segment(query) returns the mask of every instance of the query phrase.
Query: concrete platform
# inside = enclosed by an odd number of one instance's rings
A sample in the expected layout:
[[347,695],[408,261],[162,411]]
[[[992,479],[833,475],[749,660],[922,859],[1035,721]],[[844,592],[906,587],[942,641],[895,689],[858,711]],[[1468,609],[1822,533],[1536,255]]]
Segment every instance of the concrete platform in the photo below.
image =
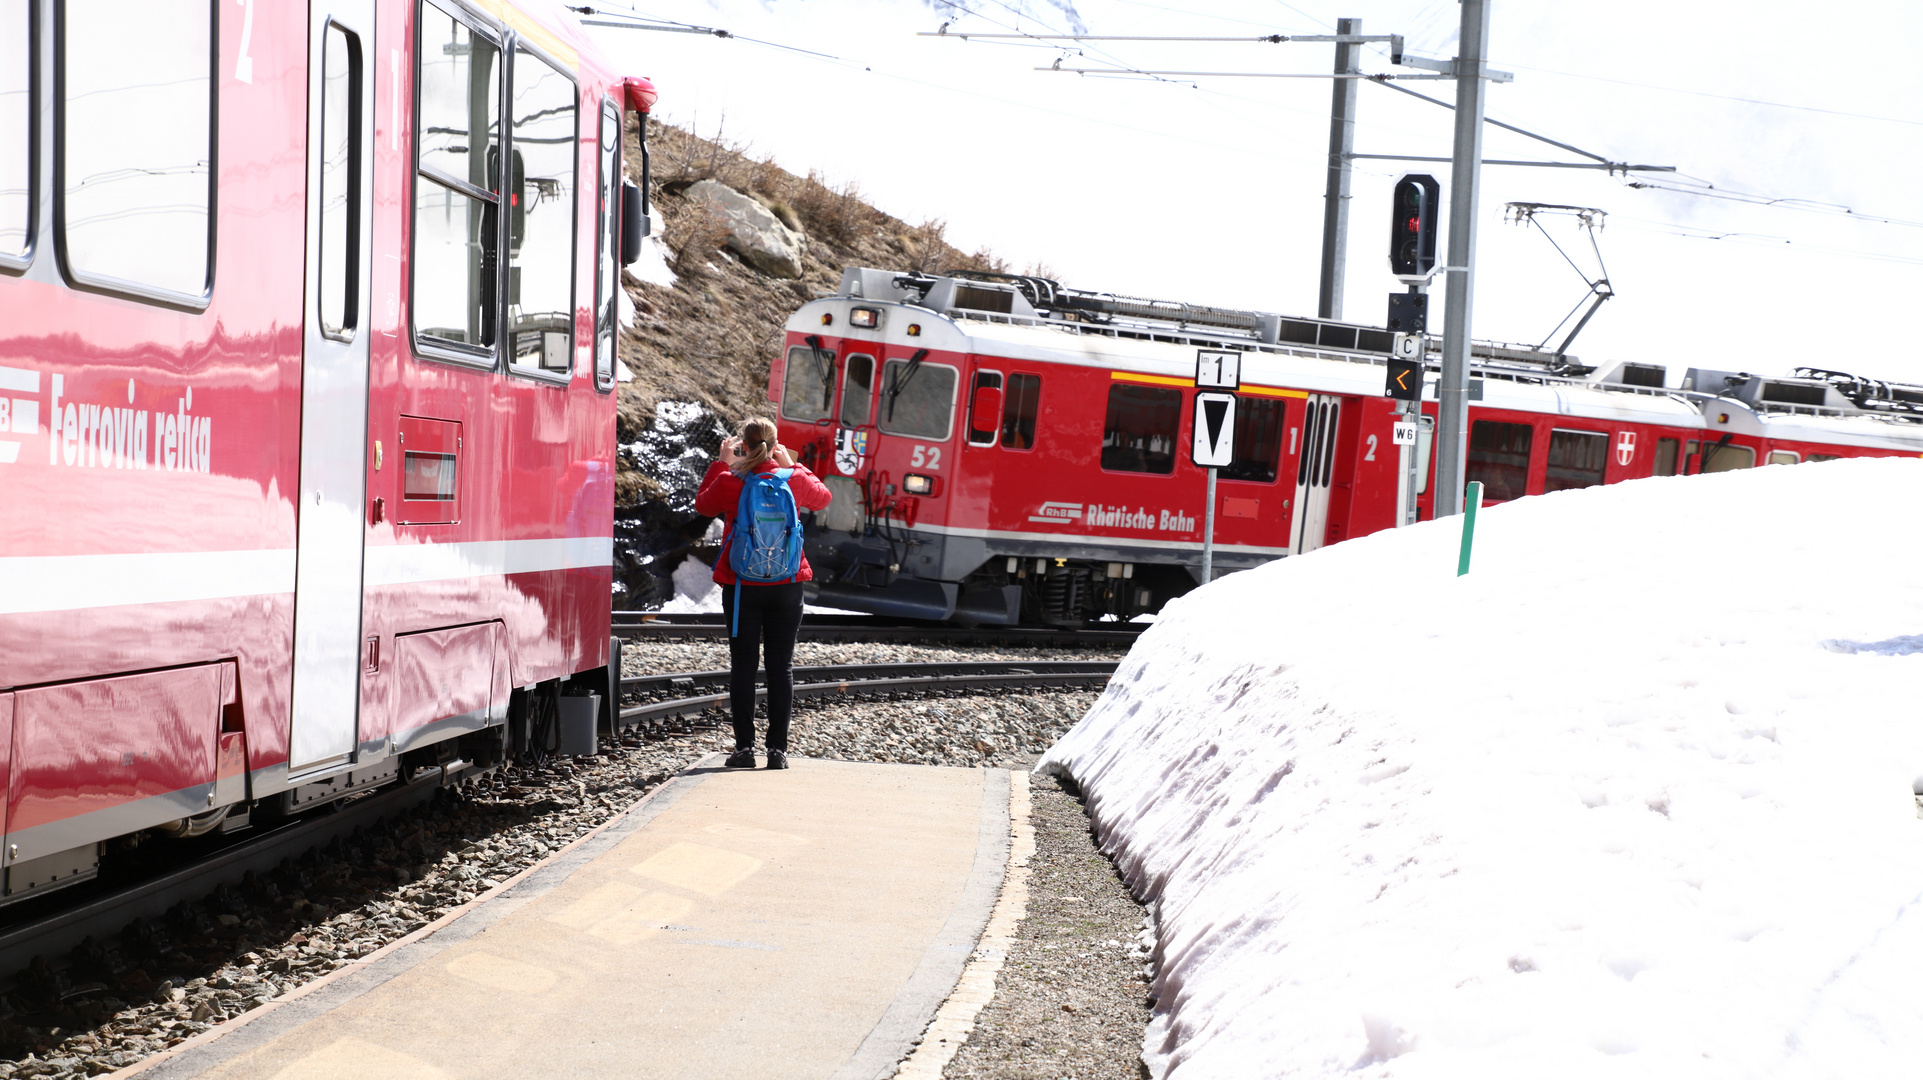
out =
[[955,984],[995,902],[1009,850],[1007,771],[797,760],[788,772],[720,770],[718,756],[666,784],[626,815],[423,936],[341,971],[136,1068],[144,1080],[319,1080],[350,1076],[433,1080],[533,1075],[549,1078],[818,1078],[861,1080],[886,1074],[909,1049]]

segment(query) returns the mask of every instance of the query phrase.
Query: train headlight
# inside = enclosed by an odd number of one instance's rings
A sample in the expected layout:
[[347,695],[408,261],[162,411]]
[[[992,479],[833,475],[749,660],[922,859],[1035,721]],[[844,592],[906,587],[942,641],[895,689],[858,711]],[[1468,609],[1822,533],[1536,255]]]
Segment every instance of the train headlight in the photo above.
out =
[[851,310],[849,318],[850,325],[859,328],[873,329],[879,326],[880,314],[879,309],[856,307]]
[[932,476],[917,474],[905,474],[903,481],[903,489],[907,494],[928,495],[933,493],[935,484]]

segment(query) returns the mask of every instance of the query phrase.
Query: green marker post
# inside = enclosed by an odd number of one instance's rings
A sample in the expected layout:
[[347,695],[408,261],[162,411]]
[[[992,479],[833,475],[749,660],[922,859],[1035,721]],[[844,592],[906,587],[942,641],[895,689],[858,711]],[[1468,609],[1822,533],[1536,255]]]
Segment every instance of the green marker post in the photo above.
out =
[[1479,481],[1471,481],[1466,486],[1464,503],[1463,526],[1458,572],[1458,576],[1466,575],[1470,568],[1471,557],[1476,516],[1482,500],[1483,484]]

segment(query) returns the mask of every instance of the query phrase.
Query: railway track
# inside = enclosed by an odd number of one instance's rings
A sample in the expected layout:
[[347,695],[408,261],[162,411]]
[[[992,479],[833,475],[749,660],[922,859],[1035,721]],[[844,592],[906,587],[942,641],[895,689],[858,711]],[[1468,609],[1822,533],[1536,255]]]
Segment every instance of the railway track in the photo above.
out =
[[[470,778],[457,762],[452,773],[433,772],[401,786],[380,790],[337,804],[333,809],[247,833],[181,864],[121,884],[85,886],[65,897],[53,896],[21,906],[0,927],[0,990],[26,977],[37,958],[45,958],[41,971],[65,966],[92,941],[109,941],[138,921],[161,922],[177,905],[197,903],[225,886],[238,887],[251,875],[265,876],[280,865],[425,802],[443,787]],[[951,696],[1013,690],[1079,689],[1103,686],[1116,669],[1114,661],[1025,661],[830,665],[795,668],[797,700],[832,698],[867,701],[914,696]],[[728,671],[699,671],[623,678],[623,700],[641,699],[620,709],[614,738],[631,733],[658,740],[693,731],[704,712],[727,707]]]
[[[805,618],[800,630],[800,640],[828,642],[881,642],[941,645],[987,645],[1014,647],[1126,648],[1147,628],[1147,623],[1102,623],[1073,628],[1001,627],[962,627],[949,624],[894,620],[862,615],[810,615]],[[726,636],[727,626],[721,614],[666,614],[651,612],[614,612],[613,633],[631,639],[669,639]]]
[[[437,769],[408,783],[335,804],[334,808],[240,835],[178,866],[116,886],[83,886],[68,896],[53,895],[21,906],[23,913],[0,925],[0,986],[4,986],[41,956],[59,964],[89,939],[107,940],[137,921],[158,921],[178,904],[195,902],[225,886],[239,886],[250,874],[265,875],[282,863],[427,801],[440,789],[465,778],[465,771],[457,764],[452,775]],[[41,909],[57,904],[57,909],[41,913]]]
[[[812,666],[794,668],[796,701],[842,696],[852,700],[871,700],[883,696],[975,693],[1012,689],[1066,689],[1104,686],[1116,669],[1117,661],[984,661]],[[617,734],[639,728],[650,734],[687,730],[692,718],[729,703],[729,671],[698,672],[622,678],[623,702],[631,695],[654,699],[623,707],[618,713]],[[757,700],[765,699],[765,687],[757,686]]]

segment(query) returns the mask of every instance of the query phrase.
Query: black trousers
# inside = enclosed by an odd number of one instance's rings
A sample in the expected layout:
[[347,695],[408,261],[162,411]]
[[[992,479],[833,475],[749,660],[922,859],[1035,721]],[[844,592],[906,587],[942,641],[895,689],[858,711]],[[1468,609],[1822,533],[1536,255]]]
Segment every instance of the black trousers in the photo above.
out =
[[768,714],[767,748],[787,751],[793,704],[792,661],[803,609],[803,584],[795,582],[781,585],[739,584],[739,618],[736,622],[737,586],[722,586],[723,604],[730,626],[738,627],[731,644],[731,709],[737,750],[752,748],[755,743],[754,707],[756,675],[761,655],[765,652]]

